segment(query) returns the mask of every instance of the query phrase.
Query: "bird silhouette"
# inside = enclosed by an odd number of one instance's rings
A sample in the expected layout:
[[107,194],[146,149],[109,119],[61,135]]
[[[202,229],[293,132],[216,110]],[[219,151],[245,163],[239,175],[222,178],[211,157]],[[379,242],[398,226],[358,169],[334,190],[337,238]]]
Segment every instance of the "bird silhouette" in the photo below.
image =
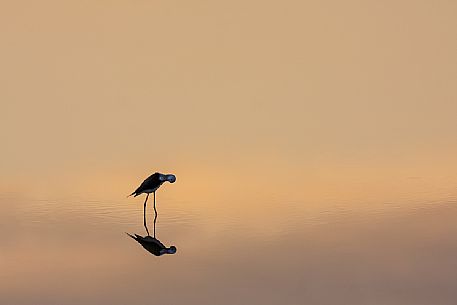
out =
[[[154,193],[154,207],[155,215],[154,222],[156,221],[158,213],[156,207],[156,191],[163,183],[167,181],[171,183],[175,183],[176,179],[175,175],[171,174],[163,174],[156,172],[144,180],[138,188],[128,196],[133,196],[135,197],[144,193],[147,194],[146,198],[144,202],[144,212],[143,217],[144,225],[146,229],[149,237],[149,232],[146,225],[146,207],[148,199],[150,193]],[[153,237],[155,238],[155,225],[154,227]]]
[[166,246],[157,239],[155,237],[147,236],[143,237],[137,234],[132,235],[127,233],[125,233],[133,239],[137,241],[141,246],[149,252],[156,256],[160,256],[164,254],[175,254],[177,250],[175,246],[166,247]]
[[[175,246],[166,247],[165,245],[158,240],[155,236],[151,237],[149,234],[148,228],[146,224],[144,224],[145,228],[148,233],[148,235],[143,237],[137,234],[132,235],[128,233],[125,233],[129,236],[136,241],[145,249],[149,252],[156,256],[160,256],[164,254],[175,254],[177,250]],[[154,219],[154,233],[156,230],[155,231],[156,224],[156,219]]]

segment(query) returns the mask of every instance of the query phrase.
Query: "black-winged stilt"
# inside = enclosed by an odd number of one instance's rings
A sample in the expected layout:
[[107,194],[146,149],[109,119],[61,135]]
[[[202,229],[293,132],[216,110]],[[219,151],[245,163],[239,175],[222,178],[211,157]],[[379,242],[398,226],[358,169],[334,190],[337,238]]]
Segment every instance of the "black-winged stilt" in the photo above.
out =
[[[163,174],[156,172],[143,181],[141,185],[131,194],[129,196],[133,195],[135,197],[143,193],[147,194],[144,204],[144,225],[149,236],[149,232],[146,225],[146,206],[148,198],[150,193],[154,193],[154,206],[155,216],[154,221],[157,219],[156,201],[155,191],[166,181],[173,183],[176,181],[175,175],[169,174]],[[155,236],[155,226],[154,228],[154,238]]]
[[157,239],[155,237],[147,236],[143,237],[137,234],[132,235],[127,233],[126,234],[128,235],[139,243],[144,248],[151,253],[156,256],[160,256],[164,254],[175,254],[177,250],[175,246],[166,247],[166,246]]

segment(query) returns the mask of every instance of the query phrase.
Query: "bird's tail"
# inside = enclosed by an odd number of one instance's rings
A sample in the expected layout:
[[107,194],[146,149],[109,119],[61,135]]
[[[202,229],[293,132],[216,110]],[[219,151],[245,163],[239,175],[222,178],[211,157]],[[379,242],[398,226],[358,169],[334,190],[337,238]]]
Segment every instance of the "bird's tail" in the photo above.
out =
[[132,235],[126,232],[125,232],[127,235],[136,240],[136,238]]
[[133,195],[135,195],[136,198],[136,191],[132,192],[129,196],[128,194],[127,198]]

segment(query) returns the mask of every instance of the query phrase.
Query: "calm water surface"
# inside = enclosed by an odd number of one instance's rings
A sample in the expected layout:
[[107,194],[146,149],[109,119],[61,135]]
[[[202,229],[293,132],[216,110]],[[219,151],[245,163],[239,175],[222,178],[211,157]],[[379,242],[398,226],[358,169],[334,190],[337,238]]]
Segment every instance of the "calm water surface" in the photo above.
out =
[[[359,197],[338,192],[339,199],[328,193],[302,189],[311,199],[300,199],[279,190],[269,192],[270,196],[260,196],[254,183],[241,194],[224,193],[222,187],[212,196],[200,200],[180,193],[187,176],[172,185],[164,185],[157,194],[158,213],[157,236],[166,246],[176,245],[176,255],[153,256],[124,233],[146,234],[142,221],[142,204],[145,197],[125,198],[121,190],[96,196],[72,195],[45,195],[4,192],[0,197],[2,241],[1,245],[0,304],[404,304],[454,304],[457,297],[457,240],[457,205],[451,182],[445,190],[434,184],[420,179],[405,178],[403,187],[410,186],[404,193],[385,190],[385,196],[371,196],[359,188]],[[153,210],[151,205],[148,211],[149,228],[152,233]],[[356,188],[356,182],[343,181],[340,187]],[[137,183],[132,180],[127,185]]]

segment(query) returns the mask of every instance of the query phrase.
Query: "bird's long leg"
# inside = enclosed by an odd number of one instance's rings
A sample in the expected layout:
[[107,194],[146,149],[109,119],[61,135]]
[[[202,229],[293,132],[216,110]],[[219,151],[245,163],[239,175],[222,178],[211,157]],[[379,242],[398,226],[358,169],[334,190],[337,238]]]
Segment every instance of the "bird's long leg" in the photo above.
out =
[[147,227],[146,220],[146,206],[149,195],[148,193],[144,203],[144,212],[143,217],[144,215],[143,219],[144,217],[144,226],[149,237],[150,235]]
[[155,239],[156,223],[156,222],[158,214],[156,208],[156,202],[155,198],[156,200],[155,191],[154,193],[154,208],[155,214],[154,221],[153,236]]
[[153,233],[153,237],[155,238],[156,226],[157,214],[155,214],[154,221]]

